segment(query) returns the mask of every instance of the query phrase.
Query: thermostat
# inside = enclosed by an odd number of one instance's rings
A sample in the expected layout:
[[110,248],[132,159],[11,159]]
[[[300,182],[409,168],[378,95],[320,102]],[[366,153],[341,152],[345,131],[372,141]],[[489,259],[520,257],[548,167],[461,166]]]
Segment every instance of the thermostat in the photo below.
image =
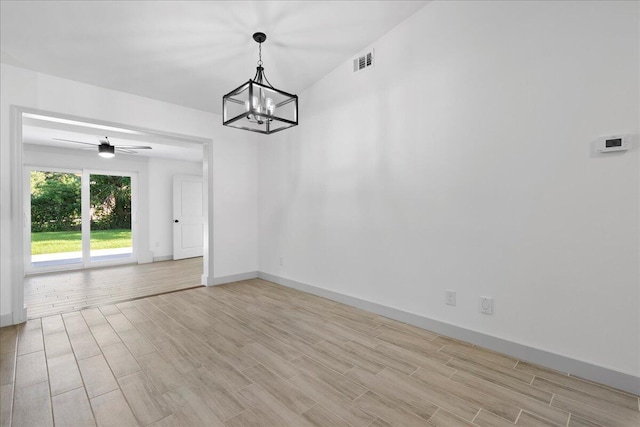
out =
[[630,146],[630,140],[629,135],[617,135],[613,136],[602,137],[598,139],[598,152],[609,152],[629,150]]

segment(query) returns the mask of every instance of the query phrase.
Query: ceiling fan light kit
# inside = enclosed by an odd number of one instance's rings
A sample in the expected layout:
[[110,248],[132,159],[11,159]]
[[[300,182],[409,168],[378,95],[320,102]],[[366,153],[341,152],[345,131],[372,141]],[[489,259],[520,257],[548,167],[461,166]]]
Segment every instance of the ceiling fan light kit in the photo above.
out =
[[107,143],[101,143],[98,147],[98,153],[100,157],[107,158],[113,158],[115,155],[115,147]]
[[70,142],[72,143],[86,145],[98,148],[98,156],[105,158],[114,158],[116,151],[129,154],[137,154],[137,151],[133,150],[150,150],[153,148],[149,146],[125,145],[112,145],[107,137],[105,135],[104,140],[99,140],[98,144],[72,140],[60,138],[53,138],[53,140],[59,141]]
[[223,96],[223,125],[265,134],[271,134],[298,125],[298,96],[275,88],[270,84],[265,75],[261,55],[261,45],[266,39],[266,34],[257,31],[252,37],[259,45],[259,58],[254,78],[245,83]]

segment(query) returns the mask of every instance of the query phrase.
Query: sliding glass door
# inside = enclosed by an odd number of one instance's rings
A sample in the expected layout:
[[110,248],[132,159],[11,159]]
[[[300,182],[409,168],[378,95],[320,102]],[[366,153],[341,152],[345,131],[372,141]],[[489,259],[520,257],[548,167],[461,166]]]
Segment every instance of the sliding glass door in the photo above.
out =
[[82,171],[42,170],[30,170],[29,175],[30,187],[30,225],[29,229],[30,245],[30,258],[29,262],[33,267],[40,268],[69,265],[81,265],[83,261],[82,252],[81,180],[82,176]]
[[135,220],[135,174],[82,170],[66,170],[34,167],[27,170],[29,194],[25,199],[28,205],[25,210],[26,228],[25,238],[27,251],[25,255],[26,272],[40,272],[124,263],[135,261]]
[[131,177],[114,175],[98,174],[89,174],[90,222],[90,262],[131,259],[133,248],[131,220],[132,208]]

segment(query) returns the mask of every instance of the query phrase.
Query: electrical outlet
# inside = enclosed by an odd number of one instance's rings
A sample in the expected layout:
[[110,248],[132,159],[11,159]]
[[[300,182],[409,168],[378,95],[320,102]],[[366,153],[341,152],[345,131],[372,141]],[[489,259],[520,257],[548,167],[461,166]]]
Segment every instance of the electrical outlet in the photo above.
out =
[[480,312],[484,314],[493,314],[493,299],[490,297],[480,297]]
[[445,302],[447,305],[456,306],[456,291],[452,290],[445,290]]
[[279,264],[280,266],[284,266],[284,258],[281,256],[279,259]]

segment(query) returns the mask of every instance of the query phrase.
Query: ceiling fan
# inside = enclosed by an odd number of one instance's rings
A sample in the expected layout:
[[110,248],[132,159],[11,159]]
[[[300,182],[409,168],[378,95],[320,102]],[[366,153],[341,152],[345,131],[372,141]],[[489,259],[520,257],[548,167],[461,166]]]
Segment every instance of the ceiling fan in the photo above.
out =
[[150,150],[153,148],[149,146],[123,145],[113,145],[109,142],[108,137],[105,136],[104,139],[99,139],[99,144],[58,138],[53,138],[54,140],[61,141],[69,142],[97,147],[98,147],[98,154],[102,157],[107,158],[111,158],[115,156],[115,151],[130,154],[135,154],[138,152],[133,150],[139,150],[146,149]]

